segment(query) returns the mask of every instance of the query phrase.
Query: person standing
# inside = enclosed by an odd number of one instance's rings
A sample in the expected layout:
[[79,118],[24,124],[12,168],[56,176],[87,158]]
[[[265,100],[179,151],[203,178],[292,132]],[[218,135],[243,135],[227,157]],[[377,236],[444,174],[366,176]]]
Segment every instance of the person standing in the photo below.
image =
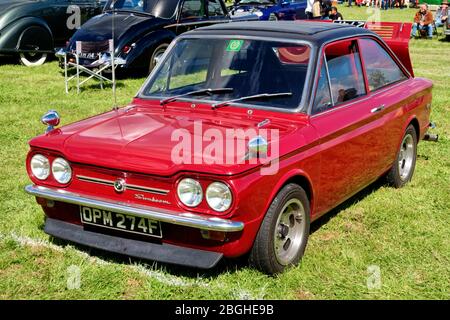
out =
[[321,10],[321,1],[319,0],[314,0],[312,9],[312,13],[313,19],[320,19],[322,17]]
[[428,39],[432,39],[433,32],[433,28],[432,24],[434,19],[432,13],[428,10],[428,6],[427,4],[423,4],[420,6],[420,10],[416,13],[414,17],[414,21],[411,33],[411,38],[416,36],[418,30],[421,32],[426,30]]
[[314,0],[307,0],[307,5],[305,10],[306,18],[307,19],[313,19],[313,13],[312,15]]

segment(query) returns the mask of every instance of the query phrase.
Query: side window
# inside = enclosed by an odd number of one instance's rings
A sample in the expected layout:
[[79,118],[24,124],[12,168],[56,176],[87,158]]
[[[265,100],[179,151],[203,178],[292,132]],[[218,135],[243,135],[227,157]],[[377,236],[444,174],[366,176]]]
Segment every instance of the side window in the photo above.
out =
[[205,16],[204,8],[203,5],[203,1],[205,0],[185,0],[182,7],[181,16],[182,19],[190,19],[201,18]]
[[364,62],[370,90],[373,91],[395,82],[408,79],[401,69],[397,64],[381,45],[374,40],[370,39],[361,39],[360,42],[361,50],[361,54]]
[[312,114],[316,114],[325,111],[331,107],[332,107],[332,103],[329,85],[327,69],[326,68],[325,61],[322,61],[322,65],[319,78],[313,105]]
[[360,56],[356,40],[345,40],[327,46],[325,52],[331,86],[332,101],[337,105],[356,98],[366,94],[364,79],[361,65]]
[[208,3],[208,16],[210,17],[219,16],[223,16],[225,15],[223,9],[219,0],[209,0]]

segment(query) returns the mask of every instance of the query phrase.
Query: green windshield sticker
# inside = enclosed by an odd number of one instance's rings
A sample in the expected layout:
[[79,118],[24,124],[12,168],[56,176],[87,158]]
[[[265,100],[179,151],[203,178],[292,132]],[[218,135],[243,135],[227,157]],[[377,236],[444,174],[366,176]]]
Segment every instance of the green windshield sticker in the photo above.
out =
[[230,40],[227,47],[226,51],[237,52],[241,49],[244,43],[244,40]]

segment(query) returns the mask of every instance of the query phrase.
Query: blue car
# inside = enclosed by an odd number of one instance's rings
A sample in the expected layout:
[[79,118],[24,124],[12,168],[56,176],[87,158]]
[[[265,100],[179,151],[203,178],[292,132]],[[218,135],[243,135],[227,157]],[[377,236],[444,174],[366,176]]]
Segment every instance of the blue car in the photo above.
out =
[[306,18],[305,11],[307,5],[306,0],[236,0],[233,5],[228,8],[232,19],[235,20],[289,20],[302,19]]

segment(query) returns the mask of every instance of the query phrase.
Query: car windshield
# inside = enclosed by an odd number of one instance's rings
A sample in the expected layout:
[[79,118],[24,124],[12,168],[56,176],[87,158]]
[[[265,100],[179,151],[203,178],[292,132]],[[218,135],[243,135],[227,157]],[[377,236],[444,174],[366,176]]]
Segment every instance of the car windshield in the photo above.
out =
[[[183,95],[182,99],[204,100],[216,104],[228,101],[227,106],[238,104],[247,104],[266,107],[293,110],[300,106],[310,60],[311,50],[310,45],[295,43],[287,43],[274,41],[243,39],[229,39],[188,38],[179,40],[154,72],[141,92],[141,96],[156,98],[167,101],[167,98]],[[202,95],[196,91],[206,90]],[[259,98],[247,99],[253,96],[260,96]],[[214,91],[218,88],[227,89]],[[195,96],[188,93],[196,92]],[[241,101],[242,97],[248,97]]]
[[[156,17],[167,18],[171,18],[174,14],[179,1],[180,0],[117,0],[114,5],[114,9],[120,11],[130,11],[142,13],[150,14]],[[109,0],[105,10],[111,10],[113,7],[114,0]]]

